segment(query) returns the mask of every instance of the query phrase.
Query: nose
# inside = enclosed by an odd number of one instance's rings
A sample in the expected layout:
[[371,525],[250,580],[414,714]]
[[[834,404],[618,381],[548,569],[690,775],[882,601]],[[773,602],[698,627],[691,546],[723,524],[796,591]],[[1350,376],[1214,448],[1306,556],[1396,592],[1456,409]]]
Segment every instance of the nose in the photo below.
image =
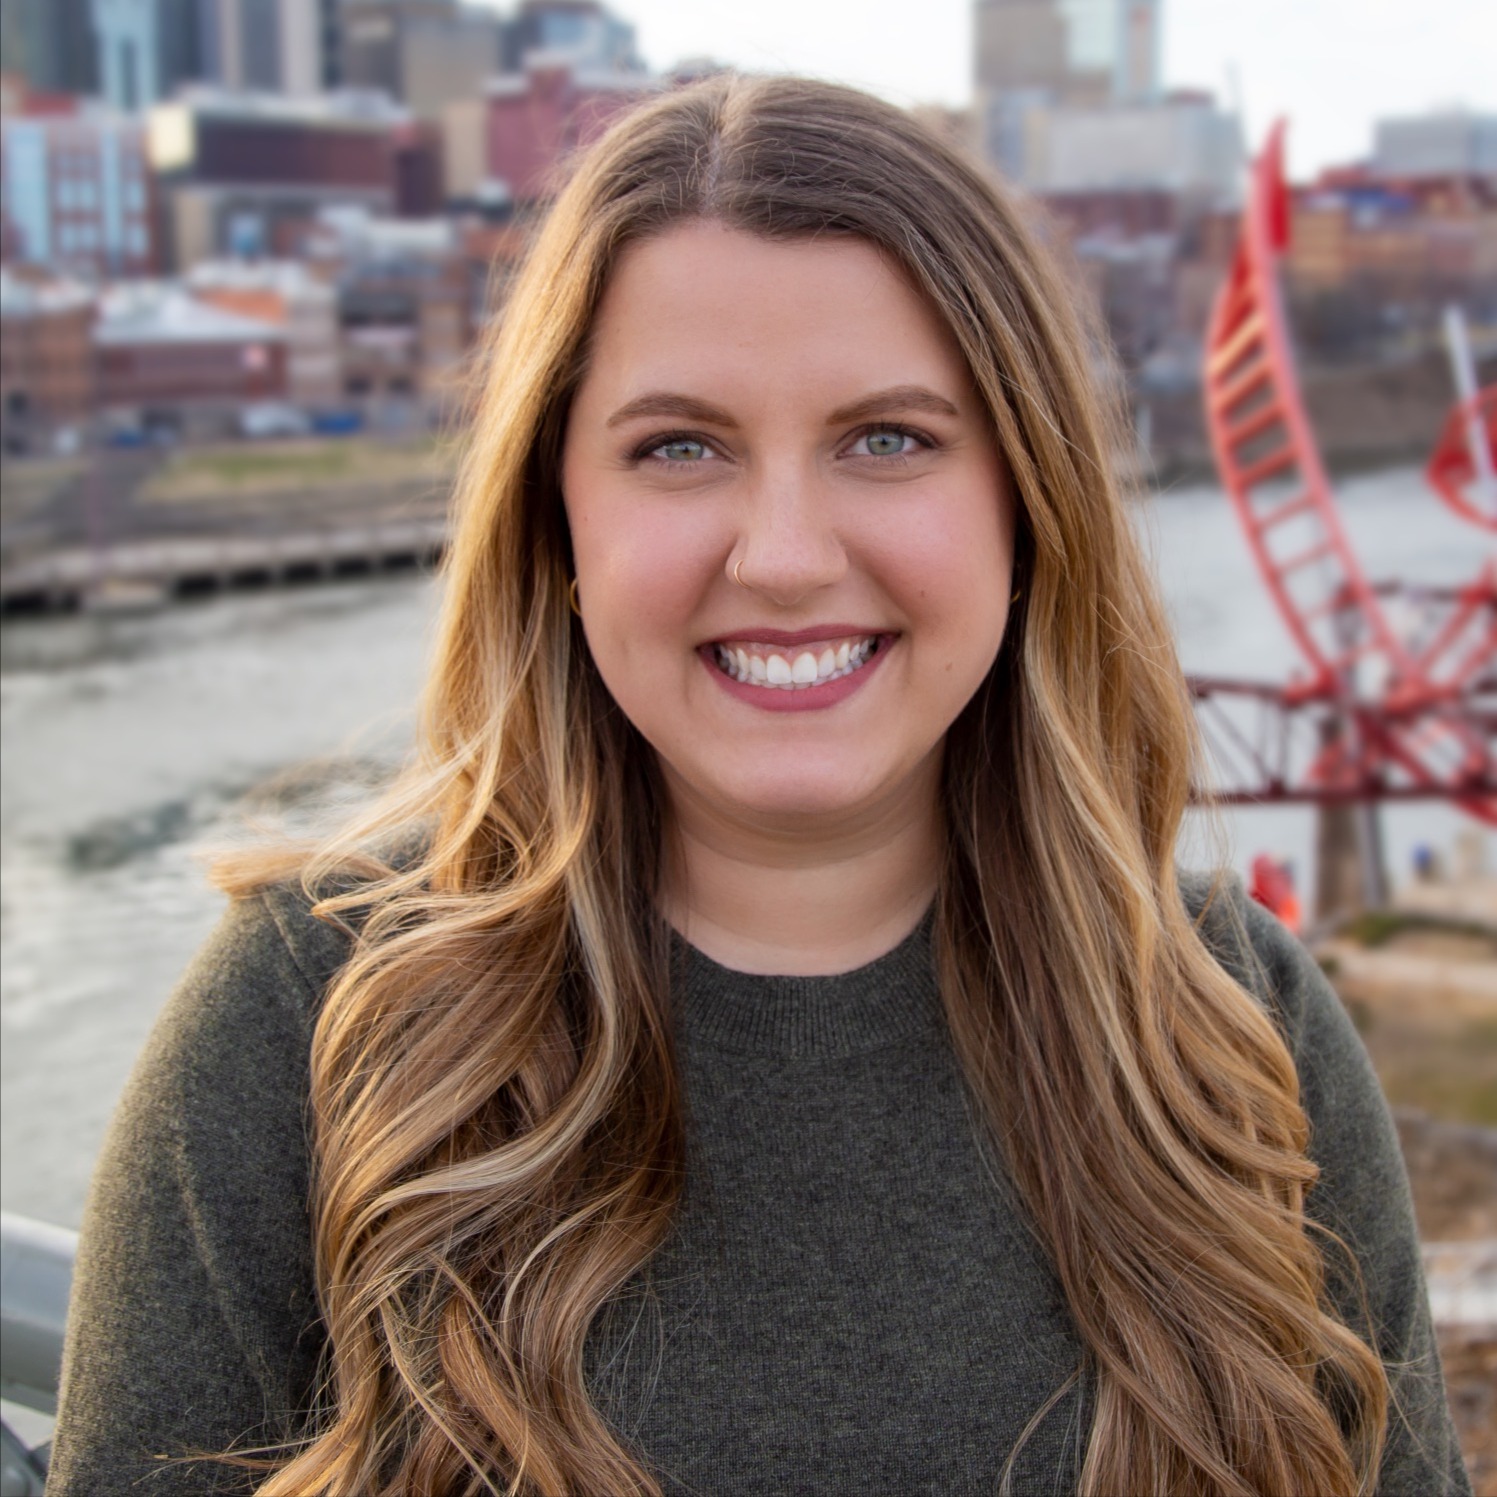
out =
[[836,528],[829,495],[814,473],[799,469],[765,473],[745,496],[739,535],[728,556],[725,571],[732,580],[788,609],[845,577],[850,561]]

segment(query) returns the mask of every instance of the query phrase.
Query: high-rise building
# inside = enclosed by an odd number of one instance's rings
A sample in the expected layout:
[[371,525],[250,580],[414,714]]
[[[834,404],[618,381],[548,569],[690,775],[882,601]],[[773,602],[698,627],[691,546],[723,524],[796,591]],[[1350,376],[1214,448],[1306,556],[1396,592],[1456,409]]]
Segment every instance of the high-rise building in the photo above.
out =
[[1100,104],[1149,102],[1159,93],[1160,0],[977,0],[975,8],[976,48],[976,80],[979,93],[1040,90],[1052,94],[1058,103]]
[[0,37],[3,41],[3,71],[21,76],[33,92],[91,94],[98,83],[97,50],[90,0],[5,0],[0,10]]
[[324,84],[323,48],[325,25],[322,0],[199,0],[199,30],[203,78],[226,87],[304,96],[319,92]]
[[1065,89],[1069,67],[1066,24],[1056,0],[978,0],[974,8],[976,84],[979,98],[1016,91],[1058,95]]
[[479,96],[485,79],[500,68],[500,20],[491,10],[462,7],[453,0],[344,0],[341,15],[341,82],[349,87],[381,89],[422,116],[435,117],[452,100]]
[[645,71],[638,55],[635,28],[614,15],[597,0],[524,0],[513,18],[502,23],[502,61],[505,72],[522,73],[529,59],[541,54],[591,72],[637,73]]
[[322,84],[325,89],[338,88],[342,82],[342,55],[341,8],[340,0],[317,0],[318,25],[320,38],[319,49],[322,71]]
[[1100,89],[1109,103],[1150,102],[1159,93],[1160,0],[1056,0],[1066,27],[1068,72],[1084,90]]
[[100,86],[103,96],[116,109],[135,112],[171,96],[183,82],[201,78],[200,0],[92,0],[92,14],[98,49]]

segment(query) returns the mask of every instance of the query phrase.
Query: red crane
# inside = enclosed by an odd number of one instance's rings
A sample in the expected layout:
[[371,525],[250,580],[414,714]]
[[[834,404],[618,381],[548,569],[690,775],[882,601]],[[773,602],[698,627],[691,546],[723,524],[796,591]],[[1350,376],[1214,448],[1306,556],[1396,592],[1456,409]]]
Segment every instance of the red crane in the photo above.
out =
[[[1276,271],[1290,232],[1281,122],[1253,165],[1243,222],[1230,273],[1214,302],[1208,328],[1204,379],[1207,420],[1218,470],[1261,576],[1304,661],[1304,675],[1286,683],[1193,678],[1198,715],[1222,779],[1209,798],[1232,803],[1279,801],[1325,804],[1423,798],[1447,799],[1482,821],[1497,826],[1497,559],[1489,555],[1469,582],[1450,588],[1413,590],[1369,582],[1345,533],[1301,396]],[[1455,410],[1427,471],[1433,486],[1456,513],[1480,526],[1497,527],[1476,493],[1480,452],[1472,449],[1473,436],[1497,450],[1497,389],[1487,389]]]

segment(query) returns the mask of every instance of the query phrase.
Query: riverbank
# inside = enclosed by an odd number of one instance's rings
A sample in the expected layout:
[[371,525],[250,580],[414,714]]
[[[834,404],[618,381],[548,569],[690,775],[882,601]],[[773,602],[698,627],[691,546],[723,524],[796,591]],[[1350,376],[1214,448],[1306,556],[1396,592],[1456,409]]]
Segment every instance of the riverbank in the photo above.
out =
[[319,439],[225,444],[172,451],[104,451],[87,460],[7,462],[0,488],[0,610],[9,616],[151,607],[208,594],[420,569],[438,560],[444,543],[456,450],[446,442],[422,436],[414,439]]
[[1497,1497],[1497,878],[1478,873],[1446,884],[1412,884],[1394,909],[1357,922],[1334,939],[1316,944],[1315,953],[1358,1028],[1395,1114],[1422,1238],[1450,1400],[1477,1497]]

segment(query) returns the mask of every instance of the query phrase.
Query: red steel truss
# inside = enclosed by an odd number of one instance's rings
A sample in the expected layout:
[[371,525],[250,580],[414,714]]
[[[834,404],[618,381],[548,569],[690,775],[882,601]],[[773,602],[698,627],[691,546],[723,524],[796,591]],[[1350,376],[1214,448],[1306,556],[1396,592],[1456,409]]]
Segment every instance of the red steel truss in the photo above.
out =
[[1474,492],[1476,475],[1471,450],[1472,439],[1484,441],[1491,456],[1491,466],[1497,469],[1497,385],[1479,390],[1472,400],[1457,405],[1450,414],[1426,469],[1426,476],[1430,484],[1452,510],[1462,518],[1492,531],[1497,531],[1497,510],[1490,495],[1483,497]]
[[[1208,328],[1204,383],[1208,425],[1218,469],[1263,580],[1307,667],[1303,675],[1283,684],[1198,678],[1192,682],[1203,729],[1224,779],[1211,798],[1235,802],[1447,798],[1481,820],[1497,825],[1497,559],[1489,555],[1468,584],[1418,593],[1368,581],[1344,530],[1302,400],[1276,273],[1290,230],[1281,122],[1253,166],[1241,233],[1229,276],[1215,299]],[[1430,466],[1431,481],[1456,512],[1480,525],[1492,524],[1474,497],[1466,433],[1477,414],[1490,432],[1497,408],[1492,391],[1482,391],[1471,409],[1458,409]]]

